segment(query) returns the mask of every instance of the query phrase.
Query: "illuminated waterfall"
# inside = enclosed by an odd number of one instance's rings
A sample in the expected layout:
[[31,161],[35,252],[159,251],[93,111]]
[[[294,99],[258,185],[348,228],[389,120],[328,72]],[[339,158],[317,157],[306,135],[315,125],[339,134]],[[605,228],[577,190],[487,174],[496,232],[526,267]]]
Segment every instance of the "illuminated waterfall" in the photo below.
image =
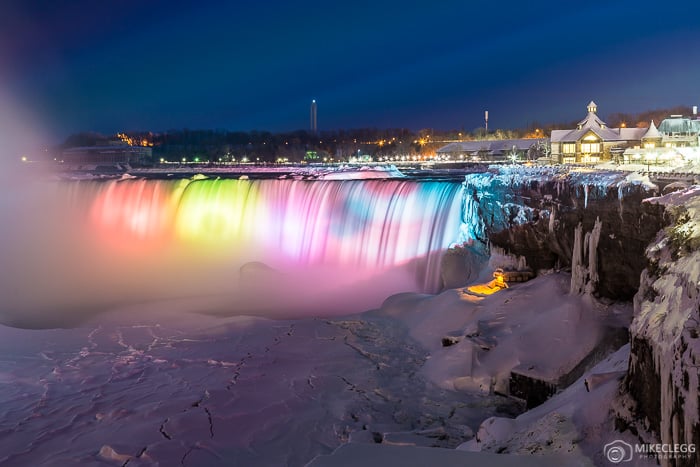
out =
[[0,243],[0,262],[5,266],[0,273],[0,322],[37,327],[63,325],[71,315],[73,322],[103,311],[115,310],[139,304],[178,300],[162,308],[222,314],[260,314],[281,316],[324,315],[362,311],[377,306],[389,295],[407,291],[437,292],[441,287],[440,266],[442,254],[452,243],[460,241],[462,188],[458,183],[399,180],[236,180],[232,179],[174,180],[129,179],[123,180],[38,183],[26,186],[14,198],[23,200],[6,208],[8,221],[1,226],[4,242]]
[[419,289],[433,291],[440,287],[439,266],[441,252],[458,239],[460,227],[461,186],[452,183],[384,180],[309,181],[217,179],[213,180],[128,180],[101,182],[82,182],[78,198],[92,200],[91,222],[104,238],[123,245],[177,244],[194,254],[215,254],[244,261],[262,261],[275,266],[282,264],[341,266],[376,272],[415,263]]

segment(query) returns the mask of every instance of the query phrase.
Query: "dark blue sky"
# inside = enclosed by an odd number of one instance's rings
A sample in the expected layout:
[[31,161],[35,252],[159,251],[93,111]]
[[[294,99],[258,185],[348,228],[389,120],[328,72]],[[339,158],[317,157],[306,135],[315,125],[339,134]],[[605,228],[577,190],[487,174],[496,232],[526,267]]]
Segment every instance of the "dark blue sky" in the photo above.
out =
[[360,127],[459,128],[470,130],[483,125],[483,110],[489,109],[489,128],[523,127],[529,122],[569,121],[583,117],[588,100],[595,99],[603,116],[613,112],[636,112],[659,107],[700,104],[700,5],[696,2],[603,1],[599,2],[454,1],[422,2],[363,0],[348,2],[283,1],[239,2],[169,0],[77,1],[3,0],[0,4],[0,95],[10,96],[15,106],[24,109],[49,133],[59,139],[76,131],[164,130],[172,128],[212,128],[283,131],[308,128],[310,101],[317,99],[319,129]]

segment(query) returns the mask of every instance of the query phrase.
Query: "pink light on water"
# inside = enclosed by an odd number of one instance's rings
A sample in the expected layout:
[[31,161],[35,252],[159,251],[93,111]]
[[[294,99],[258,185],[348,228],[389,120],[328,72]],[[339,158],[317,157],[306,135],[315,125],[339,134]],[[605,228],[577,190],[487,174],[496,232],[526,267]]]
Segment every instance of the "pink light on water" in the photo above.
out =
[[92,204],[91,214],[94,224],[102,229],[105,236],[113,236],[117,239],[136,240],[140,241],[153,240],[164,240],[170,237],[172,233],[172,227],[177,207],[172,198],[172,193],[169,186],[163,184],[149,183],[144,180],[137,180],[104,184],[98,192]]

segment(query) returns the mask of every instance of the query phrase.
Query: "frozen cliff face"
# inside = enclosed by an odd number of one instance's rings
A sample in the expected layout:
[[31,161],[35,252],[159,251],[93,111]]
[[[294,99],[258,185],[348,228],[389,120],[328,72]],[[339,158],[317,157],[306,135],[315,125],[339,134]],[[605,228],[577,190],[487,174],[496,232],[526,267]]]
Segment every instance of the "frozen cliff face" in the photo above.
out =
[[[629,373],[625,382],[626,393],[623,397],[619,416],[643,437],[656,438],[662,443],[677,444],[692,444],[700,448],[700,402],[699,398],[700,338],[700,186],[694,186],[682,192],[673,193],[644,203],[665,206],[671,218],[671,224],[662,231],[646,251],[651,265],[643,273],[639,291],[635,297],[635,316],[630,329],[632,339]],[[662,465],[685,466],[698,465],[697,457],[688,456],[680,459],[661,459]]]
[[575,232],[579,225],[583,236],[597,236],[597,251],[587,253],[584,258],[589,275],[586,289],[601,296],[619,299],[630,299],[637,290],[641,271],[646,267],[645,248],[663,226],[663,207],[652,203],[642,203],[643,199],[653,196],[659,191],[646,177],[615,172],[570,171],[563,168],[502,167],[485,173],[472,174],[465,177],[462,235],[466,241],[487,246],[499,247],[514,255],[525,257],[528,265],[534,269],[571,268],[575,249]]

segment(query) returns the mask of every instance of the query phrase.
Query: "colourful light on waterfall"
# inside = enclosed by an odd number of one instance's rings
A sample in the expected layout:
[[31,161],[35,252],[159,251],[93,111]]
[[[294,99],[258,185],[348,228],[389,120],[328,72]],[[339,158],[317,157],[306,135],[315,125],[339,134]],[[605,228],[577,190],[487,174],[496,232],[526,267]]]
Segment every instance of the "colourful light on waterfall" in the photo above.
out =
[[176,212],[179,195],[184,187],[183,183],[155,183],[144,180],[129,180],[97,185],[97,193],[91,209],[91,215],[95,223],[103,229],[104,235],[122,242],[154,240],[161,241],[171,238],[172,232],[171,228]]
[[439,276],[440,253],[459,238],[462,187],[456,183],[394,180],[330,180],[322,181],[221,179],[185,181],[147,180],[102,181],[95,190],[92,220],[105,237],[127,244],[152,240],[173,241],[178,251],[194,255],[205,253],[245,261],[262,261],[273,266],[280,264],[335,266],[377,272],[414,262],[419,275],[426,277],[425,289],[434,288]]
[[264,215],[265,206],[258,202],[257,187],[247,180],[198,180],[190,183],[182,195],[177,214],[175,228],[178,238],[195,243],[206,248],[213,248],[225,251],[245,245],[256,233],[257,218]]

